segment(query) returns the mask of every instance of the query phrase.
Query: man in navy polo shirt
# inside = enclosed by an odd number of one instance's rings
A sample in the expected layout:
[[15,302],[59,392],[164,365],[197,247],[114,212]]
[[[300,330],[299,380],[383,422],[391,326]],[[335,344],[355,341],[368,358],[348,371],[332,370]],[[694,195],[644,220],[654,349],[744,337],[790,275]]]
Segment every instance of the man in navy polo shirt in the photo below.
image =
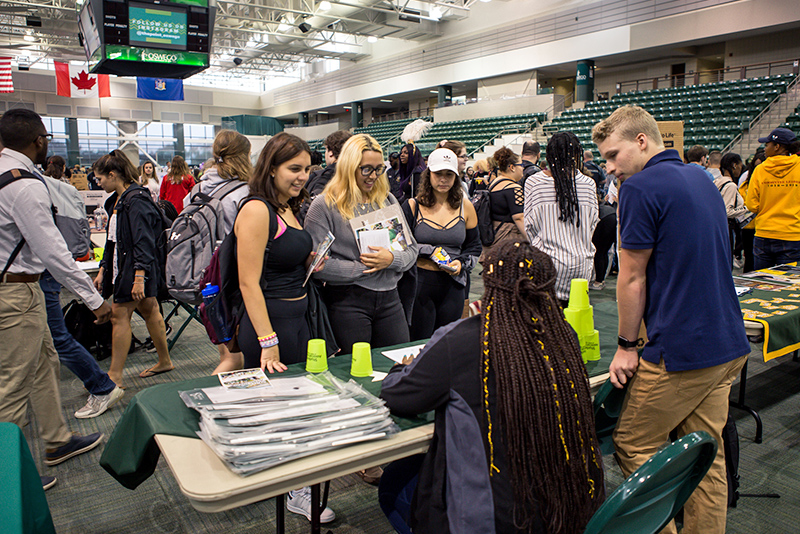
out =
[[[685,506],[684,533],[722,534],[726,531],[727,487],[721,433],[726,421],[731,382],[740,371],[750,351],[730,271],[730,248],[725,208],[718,191],[702,168],[684,164],[676,150],[665,150],[654,118],[638,106],[623,106],[593,128],[593,139],[607,163],[607,170],[624,182],[619,191],[620,267],[617,288],[619,323],[619,346],[609,370],[612,383],[619,388],[629,382],[622,411],[614,436],[617,461],[627,477],[663,445],[674,428],[680,436],[699,430],[706,431],[719,442],[715,462]],[[640,359],[637,351],[639,328],[644,318],[648,339]],[[675,532],[674,521],[664,531]]]

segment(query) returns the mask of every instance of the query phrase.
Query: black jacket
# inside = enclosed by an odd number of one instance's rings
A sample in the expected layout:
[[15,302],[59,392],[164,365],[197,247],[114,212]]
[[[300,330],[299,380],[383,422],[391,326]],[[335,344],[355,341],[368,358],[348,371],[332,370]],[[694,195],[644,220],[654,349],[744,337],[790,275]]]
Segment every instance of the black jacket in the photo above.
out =
[[305,188],[311,197],[305,202],[301,206],[297,216],[298,221],[303,225],[305,217],[311,203],[317,196],[321,194],[325,187],[334,176],[336,167],[335,163],[332,163],[325,168],[313,172],[306,183]]
[[[116,208],[117,243],[107,239],[103,259],[100,264],[104,269],[102,293],[105,299],[113,294],[115,302],[127,302],[132,300],[131,293],[135,271],[140,269],[145,271],[145,297],[156,296],[162,281],[164,261],[163,252],[157,245],[161,233],[164,229],[163,215],[150,196],[149,190],[134,183],[122,194],[117,203],[118,193],[112,194],[105,203],[105,209],[111,216]],[[119,272],[116,282],[113,278],[113,263],[115,254],[119,256]]]

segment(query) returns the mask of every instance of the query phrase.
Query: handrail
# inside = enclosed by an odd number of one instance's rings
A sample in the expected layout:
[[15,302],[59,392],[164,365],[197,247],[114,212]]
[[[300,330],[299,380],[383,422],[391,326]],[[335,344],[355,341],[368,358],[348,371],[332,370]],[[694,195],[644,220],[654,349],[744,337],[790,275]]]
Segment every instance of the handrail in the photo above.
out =
[[[761,121],[764,116],[771,110],[773,105],[797,85],[800,80],[800,76],[795,76],[795,78],[787,85],[786,92],[780,94],[763,108],[748,124],[747,131],[751,131],[756,124]],[[744,128],[734,138],[731,142],[722,149],[723,154],[731,150],[735,144],[741,141],[744,135]]]
[[470,157],[487,146],[497,138],[509,133],[517,133],[519,134],[515,140],[529,132],[531,132],[535,126],[532,126],[533,123],[537,125],[542,124],[538,118],[530,121],[526,122],[522,132],[519,131],[521,127],[511,128],[506,128],[501,130],[491,137],[484,143],[468,154]]
[[[616,84],[616,94],[620,94],[634,90],[640,90],[640,84],[644,84],[646,89],[657,89],[661,80],[669,82],[668,87],[691,85],[700,85],[700,77],[714,76],[716,82],[724,81],[726,74],[738,72],[737,79],[745,79],[753,76],[752,71],[758,71],[766,69],[768,77],[773,75],[773,69],[783,70],[783,72],[775,72],[774,74],[792,73],[796,76],[800,67],[800,60],[796,59],[751,64],[735,67],[724,67],[720,69],[714,69],[671,75],[618,82]],[[685,83],[691,76],[693,83]],[[625,86],[633,86],[629,89],[625,89]],[[684,82],[676,85],[677,81]],[[748,70],[752,72],[748,77]]]

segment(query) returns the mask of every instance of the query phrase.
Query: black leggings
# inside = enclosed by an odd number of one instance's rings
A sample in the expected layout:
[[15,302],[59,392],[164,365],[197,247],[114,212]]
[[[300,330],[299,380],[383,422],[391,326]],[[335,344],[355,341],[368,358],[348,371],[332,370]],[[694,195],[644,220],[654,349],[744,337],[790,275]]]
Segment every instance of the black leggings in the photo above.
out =
[[343,354],[351,353],[352,345],[357,342],[368,342],[374,348],[409,342],[408,326],[397,289],[386,291],[374,291],[356,285],[334,286],[327,284],[323,293],[335,338]]
[[594,231],[592,238],[592,242],[596,249],[594,260],[595,278],[596,282],[603,282],[608,269],[608,253],[616,238],[616,214],[612,213],[600,220]]
[[414,302],[410,332],[411,341],[430,338],[435,330],[452,322],[460,319],[463,311],[465,296],[465,288],[456,283],[451,275],[443,271],[432,271],[419,268],[418,272],[416,297]]
[[[279,345],[280,361],[286,365],[305,362],[307,354],[307,346],[310,335],[307,321],[305,316],[308,304],[308,297],[298,300],[265,299],[270,322],[279,339]],[[246,312],[239,326],[238,337],[239,344],[244,356],[244,362],[245,368],[255,368],[261,366],[261,348],[248,314]]]

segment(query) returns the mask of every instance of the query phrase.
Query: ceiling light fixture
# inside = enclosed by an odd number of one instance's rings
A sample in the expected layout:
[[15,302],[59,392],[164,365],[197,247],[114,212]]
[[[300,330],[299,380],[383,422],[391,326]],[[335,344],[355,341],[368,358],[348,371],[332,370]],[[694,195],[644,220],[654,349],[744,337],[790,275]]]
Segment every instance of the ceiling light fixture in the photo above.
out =
[[438,94],[438,90],[430,90],[430,93],[434,94]]
[[443,12],[442,8],[438,6],[435,6],[431,8],[429,12],[429,16],[437,21],[441,19]]
[[322,11],[329,11],[332,7],[331,3],[325,0],[323,0],[319,5],[319,10]]
[[317,114],[326,114],[330,113],[328,111],[324,111],[320,110],[321,111],[317,111]]
[[380,102],[388,103],[392,103],[394,101],[387,99],[380,99]]
[[35,42],[36,40],[36,38],[32,35],[27,34],[23,36],[23,39],[28,42]]
[[279,31],[277,32],[287,32],[291,27],[290,25],[284,22],[281,22],[278,26],[277,30]]
[[374,43],[378,42],[378,38],[375,36],[368,36],[367,38],[367,42],[370,43]]

